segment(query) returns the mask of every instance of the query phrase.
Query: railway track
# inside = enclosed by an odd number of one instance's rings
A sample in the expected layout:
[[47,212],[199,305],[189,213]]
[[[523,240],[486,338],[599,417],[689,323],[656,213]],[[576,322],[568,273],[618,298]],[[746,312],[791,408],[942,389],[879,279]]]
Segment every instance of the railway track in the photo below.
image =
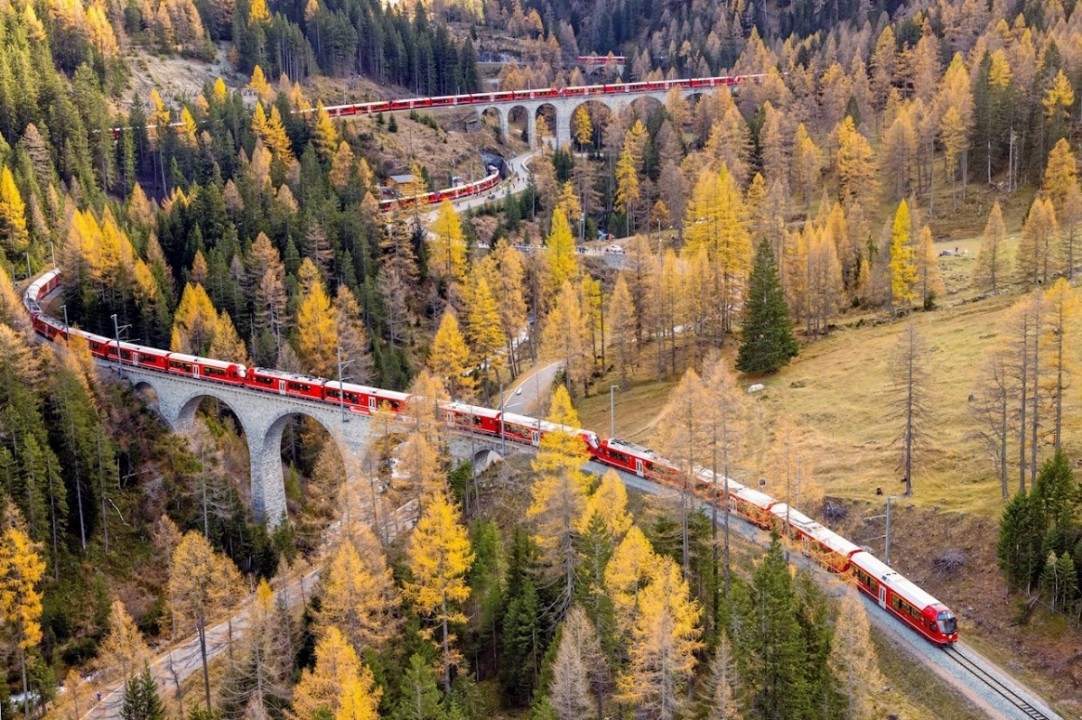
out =
[[1025,716],[1034,720],[1054,720],[1054,718],[1037,709],[1007,685],[986,670],[980,663],[961,651],[956,645],[948,645],[943,647],[944,652],[968,673],[986,686]]

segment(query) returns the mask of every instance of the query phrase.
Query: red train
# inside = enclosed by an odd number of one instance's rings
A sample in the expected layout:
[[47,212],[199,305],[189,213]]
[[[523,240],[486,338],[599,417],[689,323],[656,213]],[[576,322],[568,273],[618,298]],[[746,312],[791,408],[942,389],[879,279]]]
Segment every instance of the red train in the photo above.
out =
[[[717,477],[708,470],[698,469],[690,480],[673,464],[650,449],[614,438],[599,439],[593,431],[562,427],[536,418],[455,402],[439,405],[440,418],[454,429],[539,447],[546,433],[570,431],[581,438],[591,459],[650,480],[682,488],[690,481],[694,493],[705,502],[721,501],[736,515],[761,528],[777,532],[799,547],[802,553],[832,571],[849,576],[858,587],[891,614],[935,644],[946,645],[958,641],[957,620],[949,608],[865,550],[777,499],[733,480]],[[24,295],[24,303],[31,315],[35,331],[50,341],[59,335],[84,337],[93,355],[122,365],[188,377],[196,381],[224,383],[252,390],[340,406],[352,413],[370,414],[378,410],[395,414],[404,412],[410,399],[409,394],[263,368],[248,368],[244,365],[160,350],[117,341],[69,327],[43,313],[39,302],[60,285],[60,271],[52,270],[30,285]]]
[[380,210],[386,212],[398,207],[410,207],[414,205],[429,205],[438,204],[446,200],[455,200],[480,194],[497,186],[501,180],[498,170],[493,170],[488,176],[476,182],[417,195],[401,198],[393,198],[380,200]]
[[[747,82],[760,83],[764,75],[747,75],[621,83],[599,85],[519,90],[449,96],[422,97],[328,106],[324,108],[332,118],[366,116],[390,112],[526,101],[530,100],[557,99],[570,96],[581,96],[669,91],[673,87],[688,89],[705,89],[736,85]],[[132,128],[116,127],[111,129],[115,138],[119,138],[122,132]],[[316,112],[316,108],[308,108],[296,112],[307,115]],[[181,126],[181,122],[173,122],[168,126],[175,129]]]

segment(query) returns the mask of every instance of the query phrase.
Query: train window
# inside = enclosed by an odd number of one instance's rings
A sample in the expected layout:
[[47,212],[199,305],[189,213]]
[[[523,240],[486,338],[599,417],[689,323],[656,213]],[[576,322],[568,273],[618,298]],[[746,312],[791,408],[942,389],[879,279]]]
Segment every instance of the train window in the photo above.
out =
[[225,376],[225,372],[219,368],[206,366],[203,366],[203,370],[204,374],[212,376],[216,376],[220,377]]
[[289,390],[293,391],[302,392],[309,392],[311,387],[306,384],[295,382],[289,382],[287,386]]
[[397,401],[392,401],[388,403],[392,411],[396,412],[400,410],[401,407],[401,403]]
[[274,379],[269,377],[261,376],[256,376],[254,380],[258,383],[266,385],[270,385],[274,384]]

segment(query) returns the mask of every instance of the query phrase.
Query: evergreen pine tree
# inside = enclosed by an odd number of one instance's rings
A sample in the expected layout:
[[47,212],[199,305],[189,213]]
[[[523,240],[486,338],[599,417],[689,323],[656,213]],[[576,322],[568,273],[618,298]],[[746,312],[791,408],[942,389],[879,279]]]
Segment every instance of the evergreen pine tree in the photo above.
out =
[[148,666],[144,665],[142,672],[134,675],[125,684],[121,716],[123,720],[162,720],[166,717],[162,702],[158,694],[157,688]]
[[750,278],[746,314],[736,367],[743,372],[751,374],[769,374],[786,365],[798,352],[798,344],[793,335],[790,314],[778,276],[775,260],[769,243],[765,240],[758,245]]

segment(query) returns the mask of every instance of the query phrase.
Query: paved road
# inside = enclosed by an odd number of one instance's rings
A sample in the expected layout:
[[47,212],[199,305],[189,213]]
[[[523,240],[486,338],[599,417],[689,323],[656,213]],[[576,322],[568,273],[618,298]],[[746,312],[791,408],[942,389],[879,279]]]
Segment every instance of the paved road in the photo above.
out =
[[[193,636],[171,647],[166,653],[157,656],[151,663],[151,671],[159,686],[164,697],[171,697],[175,691],[174,673],[183,685],[186,678],[201,671],[202,667],[197,636]],[[213,658],[228,649],[231,635],[239,639],[248,628],[253,596],[249,597],[231,618],[207,629],[208,658]],[[121,717],[121,708],[123,701],[123,687],[118,685],[102,693],[100,701],[83,714],[81,720],[112,720]],[[288,606],[292,607],[304,601],[311,593],[319,578],[319,569],[311,571],[274,592],[276,597],[284,596]],[[202,697],[202,684],[192,696],[192,702],[198,703]]]
[[539,408],[540,402],[545,399],[556,375],[563,365],[563,361],[557,361],[534,369],[518,378],[514,386],[508,390],[504,403],[505,411],[513,413],[542,416],[547,408]]

